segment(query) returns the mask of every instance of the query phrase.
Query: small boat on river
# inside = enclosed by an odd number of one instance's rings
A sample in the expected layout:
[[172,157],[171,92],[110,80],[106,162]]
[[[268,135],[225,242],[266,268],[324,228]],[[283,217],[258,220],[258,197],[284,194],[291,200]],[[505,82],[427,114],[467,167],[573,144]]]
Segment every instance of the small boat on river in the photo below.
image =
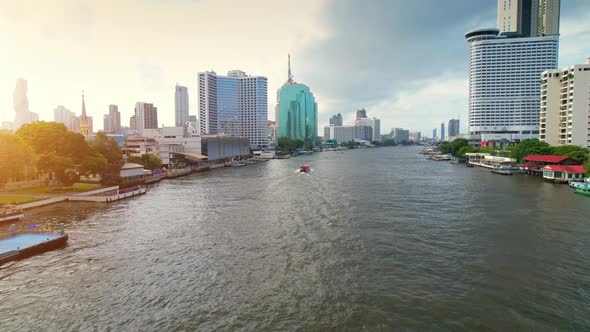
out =
[[491,170],[491,172],[496,174],[512,176],[513,175],[513,171],[511,168],[507,167],[499,166],[500,167],[495,167],[495,168]]

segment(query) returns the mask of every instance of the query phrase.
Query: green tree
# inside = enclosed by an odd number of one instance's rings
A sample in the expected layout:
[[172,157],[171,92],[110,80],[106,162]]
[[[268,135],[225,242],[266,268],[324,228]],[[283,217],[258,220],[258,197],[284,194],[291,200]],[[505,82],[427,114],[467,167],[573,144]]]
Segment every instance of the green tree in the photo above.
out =
[[546,143],[541,142],[537,139],[528,139],[524,140],[514,147],[511,153],[511,157],[516,159],[521,162],[525,156],[530,155],[551,155],[553,152],[553,148]]
[[395,140],[393,139],[384,139],[383,141],[383,145],[386,146],[395,146],[397,145]]
[[15,134],[29,144],[36,155],[36,164],[39,171],[46,172],[65,185],[70,185],[79,179],[76,168],[82,166],[81,165],[88,155],[89,151],[88,145],[82,135],[71,132],[61,123],[51,122],[35,122],[35,123],[23,125]]
[[444,141],[438,144],[440,145],[437,146],[437,150],[445,154],[451,153],[452,149],[452,144],[448,142]]
[[451,143],[451,151],[450,151],[453,156],[458,157],[462,155],[460,153],[459,155],[459,150],[462,148],[470,146],[469,145],[467,140],[462,138],[460,138],[453,140]]
[[107,162],[105,166],[97,172],[101,177],[101,182],[106,185],[114,185],[120,183],[120,170],[124,163],[124,161],[121,150],[115,140],[107,137],[103,132],[99,132],[91,143],[90,146],[91,150],[96,153],[101,155]]
[[22,138],[9,132],[0,132],[0,184],[6,183],[9,179],[21,176],[25,176],[34,163],[34,159],[33,152],[30,146],[25,143]]
[[573,159],[583,163],[588,160],[589,150],[580,146],[570,145],[563,146],[553,147],[553,155],[565,156]]
[[150,170],[154,170],[161,167],[162,165],[161,159],[157,156],[152,154],[144,154],[140,157],[136,156],[128,158],[128,162],[132,163],[136,163],[142,165],[146,169]]

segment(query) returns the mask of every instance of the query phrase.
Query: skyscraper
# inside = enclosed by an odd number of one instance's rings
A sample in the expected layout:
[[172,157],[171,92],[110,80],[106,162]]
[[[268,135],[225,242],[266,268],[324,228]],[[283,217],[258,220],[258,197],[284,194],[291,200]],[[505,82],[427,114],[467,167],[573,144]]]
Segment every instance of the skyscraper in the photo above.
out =
[[358,123],[359,125],[360,119],[367,118],[367,114],[365,109],[361,109],[356,111],[356,118],[355,120],[357,125]]
[[267,127],[268,113],[267,78],[260,76],[250,76],[239,70],[232,70],[225,76],[218,75],[214,72],[202,72],[198,74],[199,80],[199,125],[201,134],[222,135],[241,137],[245,137],[249,139],[251,147],[255,149],[268,147]]
[[441,140],[445,140],[446,136],[445,135],[445,124],[443,123],[441,123],[440,130],[440,136]]
[[330,118],[329,123],[330,125],[337,126],[341,126],[343,125],[343,121],[341,113],[336,114],[338,115],[334,115]]
[[433,130],[432,136],[433,140],[437,140],[437,130],[435,127]]
[[157,107],[150,103],[141,102],[137,102],[135,106],[135,114],[132,118],[130,122],[131,126],[130,127],[141,132],[142,130],[147,129],[157,129],[158,127]]
[[368,118],[360,118],[356,124],[358,126],[366,126],[371,128],[372,135],[370,140],[373,141],[381,141],[380,126],[380,120],[376,118],[370,118],[366,117]]
[[559,36],[555,35],[541,37],[513,38],[499,34],[499,29],[478,29],[465,34],[466,39],[470,46],[469,77],[469,134],[495,134],[496,139],[504,138],[517,140],[538,137],[539,131],[540,87],[540,78],[543,71],[557,68]]
[[175,122],[176,126],[182,126],[186,124],[189,120],[189,104],[188,91],[187,87],[181,86],[177,84],[175,88]]
[[540,0],[539,9],[538,31],[538,35],[552,35],[559,34],[560,24],[560,0]]
[[85,102],[84,93],[82,93],[82,112],[80,118],[80,127],[79,132],[84,136],[88,136],[92,134],[92,119],[88,117],[86,113]]
[[455,137],[459,135],[460,131],[460,126],[459,128],[460,122],[459,124],[459,119],[452,119],[450,120],[449,120],[447,128],[448,132],[448,137]]
[[531,37],[547,35],[559,34],[560,0],[498,0],[498,27],[502,33],[514,33],[524,37]]
[[104,124],[103,128],[104,132],[109,132],[116,133],[120,132],[121,127],[120,118],[120,113],[118,110],[118,106],[116,105],[109,105],[109,113],[104,115]]
[[14,130],[17,130],[21,125],[33,122],[38,121],[38,114],[36,113],[30,112],[29,107],[27,92],[28,89],[26,80],[19,78],[16,82],[16,86],[14,90],[13,97],[13,102],[15,113]]
[[289,55],[288,76],[288,80],[279,90],[277,94],[279,132],[278,137],[286,137],[294,139],[300,139],[311,142],[313,144],[317,144],[317,130],[318,122],[317,115],[318,111],[316,102],[312,92],[308,86],[295,82],[292,75]]

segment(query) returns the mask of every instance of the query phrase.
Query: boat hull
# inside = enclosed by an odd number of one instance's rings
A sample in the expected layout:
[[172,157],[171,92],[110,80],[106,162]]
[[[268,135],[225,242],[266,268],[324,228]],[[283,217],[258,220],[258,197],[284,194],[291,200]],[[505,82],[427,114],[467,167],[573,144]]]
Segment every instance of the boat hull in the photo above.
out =
[[4,264],[11,261],[24,259],[29,257],[49,251],[57,249],[64,247],[67,243],[68,239],[68,235],[66,234],[57,238],[44,242],[18,250],[14,250],[0,254],[0,265]]
[[575,189],[577,190],[573,191],[577,194],[585,196],[590,197],[590,191],[588,190]]

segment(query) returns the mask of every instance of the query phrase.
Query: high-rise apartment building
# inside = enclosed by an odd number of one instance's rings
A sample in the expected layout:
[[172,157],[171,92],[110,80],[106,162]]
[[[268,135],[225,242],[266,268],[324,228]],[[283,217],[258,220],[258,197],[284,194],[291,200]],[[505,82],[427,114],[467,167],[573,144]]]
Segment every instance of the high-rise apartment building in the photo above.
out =
[[150,103],[141,102],[137,102],[135,106],[135,114],[132,118],[130,125],[131,128],[140,131],[140,132],[145,129],[157,129],[158,127],[157,107]]
[[441,123],[440,128],[440,136],[441,140],[445,140],[446,137],[445,132],[445,124],[443,123]]
[[177,84],[175,88],[175,126],[182,126],[189,122],[189,104],[188,91],[187,87],[181,86]]
[[260,76],[250,76],[239,70],[232,70],[225,76],[218,75],[214,72],[202,72],[198,74],[199,80],[199,125],[201,134],[223,135],[249,138],[251,147],[255,149],[268,147],[267,127],[268,113],[267,78]]
[[538,30],[538,35],[554,35],[559,34],[560,28],[560,0],[539,0],[539,11]]
[[318,143],[318,136],[317,132],[318,122],[318,108],[313,94],[308,86],[295,82],[291,73],[290,60],[289,56],[288,76],[288,80],[279,90],[277,94],[278,113],[278,137],[286,137],[294,139],[301,139],[305,141],[309,141],[313,144]]
[[365,109],[361,109],[356,111],[356,123],[358,124],[360,120],[360,119],[367,118],[367,113]]
[[343,124],[343,119],[341,113],[336,114],[338,115],[334,115],[330,118],[329,123],[330,125],[337,126],[342,126]]
[[571,145],[576,145],[590,148],[590,58],[585,64],[569,66],[558,70],[549,70],[542,73],[541,89],[540,130],[540,140],[554,146]]
[[459,135],[460,131],[460,126],[459,128],[460,122],[459,124],[459,119],[452,119],[450,120],[449,120],[447,128],[448,132],[448,137],[455,137]]
[[478,29],[465,34],[466,39],[470,46],[469,73],[469,134],[495,134],[496,139],[505,138],[515,140],[538,137],[539,131],[540,85],[540,76],[543,71],[557,68],[559,37],[556,35],[539,37],[515,38],[500,34],[498,29]]
[[371,128],[372,130],[371,141],[381,141],[380,126],[380,120],[376,118],[371,118],[365,117],[367,118],[360,118],[358,121],[357,125],[362,126],[367,126]]

